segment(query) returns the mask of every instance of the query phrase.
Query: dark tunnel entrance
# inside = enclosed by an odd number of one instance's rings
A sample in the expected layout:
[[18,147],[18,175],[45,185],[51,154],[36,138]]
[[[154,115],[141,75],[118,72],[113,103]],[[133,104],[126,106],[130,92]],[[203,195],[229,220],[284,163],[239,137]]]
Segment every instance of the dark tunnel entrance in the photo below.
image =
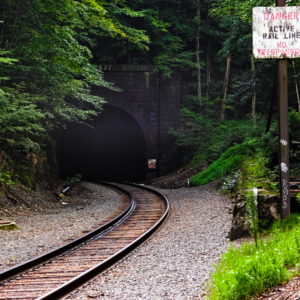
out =
[[82,175],[83,179],[88,180],[100,179],[138,181],[142,181],[146,176],[147,167],[145,138],[141,128],[137,122],[126,112],[113,106],[105,105],[103,111],[100,116],[91,123],[93,128],[79,124],[71,124],[68,129],[63,131],[58,142],[58,158],[60,173],[61,177],[71,177],[78,173]]

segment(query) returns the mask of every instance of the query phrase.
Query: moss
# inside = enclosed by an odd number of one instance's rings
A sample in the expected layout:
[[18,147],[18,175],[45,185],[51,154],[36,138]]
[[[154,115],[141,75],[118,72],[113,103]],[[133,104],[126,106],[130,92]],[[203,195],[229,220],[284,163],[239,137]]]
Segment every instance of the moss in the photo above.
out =
[[258,152],[253,157],[249,157],[243,161],[240,170],[240,175],[238,183],[238,189],[237,187],[238,192],[242,193],[248,189],[252,189],[255,187],[259,189],[260,194],[273,195],[277,193],[275,186],[272,181],[273,179],[273,175],[267,167],[268,163],[268,159],[264,155],[262,152]]

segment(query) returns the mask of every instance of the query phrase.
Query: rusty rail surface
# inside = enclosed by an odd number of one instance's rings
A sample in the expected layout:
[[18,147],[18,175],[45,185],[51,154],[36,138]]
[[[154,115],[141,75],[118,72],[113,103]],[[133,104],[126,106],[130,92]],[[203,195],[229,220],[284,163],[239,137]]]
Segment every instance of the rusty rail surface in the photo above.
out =
[[131,199],[130,204],[125,211],[111,222],[104,225],[81,238],[74,241],[69,244],[55,250],[30,261],[0,273],[0,299],[59,299],[111,266],[130,252],[148,238],[164,221],[167,217],[169,212],[169,204],[167,199],[159,193],[151,189],[142,186],[110,183],[109,185],[120,190],[127,194]]

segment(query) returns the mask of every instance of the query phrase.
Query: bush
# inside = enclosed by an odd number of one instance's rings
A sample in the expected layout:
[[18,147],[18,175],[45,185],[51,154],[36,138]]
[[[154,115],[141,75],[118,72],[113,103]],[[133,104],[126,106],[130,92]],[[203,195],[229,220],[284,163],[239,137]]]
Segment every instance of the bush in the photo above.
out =
[[247,120],[227,120],[222,122],[218,119],[210,118],[200,113],[196,112],[191,109],[184,107],[181,111],[181,128],[177,130],[172,130],[171,132],[176,138],[177,145],[183,148],[185,155],[188,151],[188,158],[192,165],[200,164],[205,161],[211,162],[215,160],[230,146],[243,143],[247,139],[249,139],[262,136],[264,131],[264,124],[262,120],[258,120],[256,128],[253,125],[253,121],[249,119]]

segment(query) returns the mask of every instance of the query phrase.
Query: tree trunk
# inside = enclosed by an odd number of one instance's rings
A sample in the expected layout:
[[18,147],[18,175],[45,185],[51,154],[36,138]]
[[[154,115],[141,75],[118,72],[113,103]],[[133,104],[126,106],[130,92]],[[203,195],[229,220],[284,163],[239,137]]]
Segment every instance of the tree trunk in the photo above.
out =
[[208,100],[209,96],[211,81],[211,62],[209,53],[210,51],[210,45],[208,42],[207,51],[207,63],[206,61],[207,67],[207,72],[206,76],[207,74],[206,85],[207,85],[206,90],[206,97]]
[[[256,127],[256,101],[257,97],[256,92],[256,79],[254,78],[252,86],[252,90],[253,94],[252,95],[251,112],[253,122],[253,126]],[[251,65],[252,75],[255,76],[255,63],[254,58],[255,57],[251,56]]]
[[[206,79],[206,94],[207,102],[209,97],[210,92],[211,78],[211,68],[210,51],[210,42],[208,38],[207,45],[207,50],[206,65],[207,69],[206,74],[207,78]],[[206,24],[207,28],[209,28],[209,15],[210,7],[210,3],[208,0],[207,7]]]
[[196,16],[197,14],[196,31],[196,55],[197,73],[197,96],[200,104],[202,104],[202,93],[201,74],[200,55],[200,0],[198,0],[197,3]]
[[[266,129],[265,133],[267,133],[270,131],[273,115],[273,113],[277,104],[277,100],[278,90],[278,84],[276,89],[276,87],[275,87],[272,89],[273,93],[272,92],[272,97],[270,100],[269,105],[268,116],[266,125]],[[274,82],[277,82],[277,76],[278,72],[274,72]]]
[[225,119],[225,104],[227,96],[228,86],[230,73],[231,63],[231,57],[229,54],[226,61],[226,68],[224,81],[223,86],[223,88],[221,100],[221,110],[220,119],[223,120]]
[[[298,84],[295,78],[295,84],[296,94],[298,106],[298,111],[300,114],[300,98]],[[294,75],[296,75],[295,63],[293,59],[292,62],[292,63]]]

